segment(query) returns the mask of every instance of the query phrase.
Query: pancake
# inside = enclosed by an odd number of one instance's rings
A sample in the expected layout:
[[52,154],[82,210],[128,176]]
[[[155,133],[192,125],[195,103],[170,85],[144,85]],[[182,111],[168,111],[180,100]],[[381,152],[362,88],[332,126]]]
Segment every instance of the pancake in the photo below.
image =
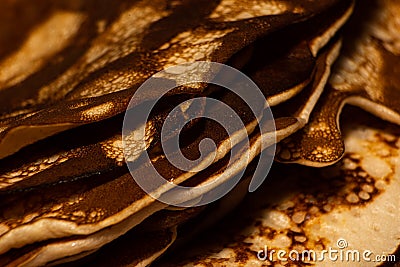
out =
[[277,140],[278,142],[294,133],[295,132],[305,126],[309,119],[310,115],[323,91],[331,71],[331,67],[335,60],[338,56],[341,45],[341,41],[333,40],[331,44],[321,52],[316,62],[316,69],[311,83],[300,93],[291,99],[284,103],[272,108],[275,119],[275,123],[277,131]]
[[270,106],[272,107],[283,103],[296,95],[311,82],[314,74],[318,68],[317,60],[322,50],[351,15],[353,8],[353,1],[345,1],[336,8],[323,13],[309,20],[285,28],[260,40],[253,45],[253,57],[241,70],[249,76],[260,88],[264,93]]
[[[24,199],[28,200],[38,195],[46,195],[45,199],[41,199],[35,208],[30,208],[29,213],[23,212],[17,216],[21,218],[31,218],[21,225],[17,224],[2,235],[3,244],[5,251],[11,247],[19,247],[33,242],[70,235],[82,234],[86,235],[110,225],[121,221],[135,213],[139,212],[140,207],[147,208],[153,201],[142,194],[133,181],[129,181],[129,176],[123,174],[120,178],[112,174],[106,174],[104,180],[90,177],[78,182],[73,186],[68,183],[18,194],[14,197],[7,197],[12,200],[5,202],[10,203],[18,199]],[[230,177],[246,167],[249,162],[260,152],[262,142],[266,142],[271,146],[275,141],[272,131],[269,136],[260,136],[256,133],[251,138],[251,151],[244,151],[238,155],[245,155],[235,159],[231,169],[226,170],[222,173],[214,168],[210,170],[205,178],[201,173],[202,185],[209,185],[196,193],[194,188],[190,199],[181,198],[183,202],[195,199],[206,193],[205,189],[210,190],[218,186],[214,181],[218,179],[220,183],[229,181]],[[332,45],[330,49],[320,56],[317,64],[319,69],[316,73],[315,88],[321,88],[319,84],[325,82],[329,67],[337,53],[338,45]],[[185,173],[179,170],[171,171],[175,169],[162,157],[158,157],[154,163],[161,173],[178,183],[183,182],[195,174]],[[69,214],[87,214],[91,213],[86,209],[96,209],[93,205],[88,204],[95,202],[100,210],[108,210],[109,216],[101,216],[89,224],[84,217],[78,224]],[[215,161],[223,158],[229,150],[224,137],[217,132],[208,130],[206,125],[204,133],[212,133],[212,139],[221,145],[220,152]],[[79,200],[74,209],[60,213],[56,211],[53,215],[51,211],[55,206],[65,205],[61,203],[69,203],[71,198]],[[239,143],[245,136],[253,131],[255,125],[250,116],[243,120],[250,126],[235,143]],[[112,208],[113,212],[106,206],[113,201],[112,195],[119,196],[123,195],[126,201],[120,200],[121,205]],[[122,193],[113,186],[122,183],[127,187],[128,183],[132,189],[130,194]],[[43,227],[51,227],[55,230],[48,235],[41,234],[35,235],[41,231],[34,231]],[[113,190],[109,200],[105,199],[101,203],[97,200],[106,190]],[[226,102],[234,107],[237,100],[228,94]],[[13,212],[9,212],[8,220],[19,221]],[[185,150],[194,150],[197,146],[196,142]],[[297,111],[300,115],[302,109],[310,108],[309,105],[304,105]],[[244,108],[238,108],[239,114],[247,114]],[[25,235],[26,239],[16,239],[15,236]],[[140,222],[145,217],[140,217],[131,227]],[[206,137],[202,134],[196,139],[200,141]],[[126,210],[121,213],[113,215],[116,210]],[[82,188],[77,194],[69,195],[76,192],[76,188]],[[319,89],[315,89],[314,94],[319,94]],[[138,171],[146,171],[145,166]],[[214,129],[212,124],[209,124],[210,129]],[[283,133],[280,139],[288,134]],[[197,181],[196,175],[192,180]],[[7,219],[2,221],[7,224]],[[51,194],[45,193],[51,190]],[[85,157],[89,156],[86,151]],[[137,195],[132,198],[131,194]],[[245,157],[250,154],[250,158]],[[49,215],[51,220],[47,219]]]
[[[26,191],[5,194],[2,203],[3,211],[1,220],[4,230],[0,238],[0,251],[4,252],[13,247],[19,247],[34,242],[51,238],[77,234],[89,234],[122,220],[154,201],[150,196],[145,195],[136,184],[124,166],[114,171],[97,174],[68,183],[61,183],[48,187],[39,187]],[[224,157],[231,150],[231,140],[234,146],[253,131],[256,126],[253,116],[238,102],[238,98],[231,94],[222,99],[233,108],[236,106],[238,112],[241,116],[247,128],[240,131],[233,136],[229,137],[222,128],[216,128],[215,123],[209,122],[205,124],[205,129],[181,151],[185,155],[198,155],[198,144],[205,138],[211,138],[217,145],[216,161]],[[166,158],[161,155],[153,155],[153,164],[168,181],[173,180],[177,183],[181,183],[197,173],[194,172],[185,172],[171,165]],[[138,171],[143,174],[148,171],[143,163]],[[54,229],[45,233],[33,229]],[[110,191],[108,196],[110,199],[104,197],[106,191]],[[89,216],[92,211],[96,212],[94,217]],[[109,215],[114,215],[120,218],[113,218]],[[159,192],[165,192],[166,187]],[[99,218],[96,214],[103,214]],[[77,217],[74,213],[82,215]],[[64,207],[68,209],[63,211]]]
[[[372,251],[371,259],[377,255],[392,255],[398,249],[400,232],[397,212],[400,207],[398,192],[400,185],[398,171],[399,150],[398,143],[400,132],[398,126],[385,124],[355,110],[345,113],[353,116],[344,126],[346,153],[343,159],[333,166],[322,168],[314,168],[294,165],[289,168],[285,165],[278,164],[273,168],[270,178],[257,193],[249,196],[238,210],[211,230],[198,241],[191,241],[191,245],[179,252],[179,257],[171,252],[170,258],[165,261],[161,260],[153,266],[250,266],[277,265],[307,266],[312,263],[318,266],[332,266],[332,261],[327,257],[321,259],[321,251],[329,248],[351,253],[356,250],[362,254],[366,250]],[[377,262],[373,260],[338,260],[334,261],[343,266],[376,266]],[[288,254],[291,250],[298,251],[292,253],[293,261],[286,255],[287,260],[277,258],[277,252],[280,248]],[[318,257],[306,255],[303,261],[301,252],[308,249],[315,251]],[[274,258],[263,258],[266,246],[268,254],[275,249]],[[354,118],[359,119],[359,123],[354,123]]]
[[[37,143],[3,160],[3,164],[0,168],[0,192],[5,193],[30,189],[39,186],[44,186],[78,179],[95,174],[106,172],[125,165],[123,152],[121,127],[122,123],[122,115],[103,122],[89,125],[65,132],[47,140]],[[137,131],[136,139],[130,140],[131,153],[128,157],[131,161],[140,157],[143,152],[155,150],[161,147],[160,140],[160,133],[165,118],[171,110],[186,97],[181,98],[165,99],[156,106],[156,112],[152,113],[146,125],[133,127],[128,136],[133,136]],[[204,112],[204,104],[194,107],[189,103],[189,107],[186,111],[190,113],[193,107],[195,114]],[[183,129],[186,131],[195,125],[197,121],[192,121]],[[175,120],[183,120],[184,112],[176,115]],[[179,133],[171,132],[167,138]],[[145,136],[140,134],[144,126]],[[145,142],[145,146],[141,147],[142,142]]]
[[[228,182],[231,177],[247,167],[250,161],[256,157],[260,152],[261,142],[266,142],[270,144],[273,139],[272,137],[267,135],[261,136],[256,130],[250,137],[250,151],[243,150],[243,152],[237,154],[241,156],[232,160],[233,163],[231,167],[227,168],[225,167],[227,160],[222,159],[216,163],[214,168],[212,167],[199,174],[194,176],[189,180],[182,184],[192,186],[192,192],[188,194],[191,198],[185,198],[185,195],[179,196],[181,195],[175,196],[183,202],[197,199],[207,192],[212,194],[212,191],[224,182]],[[325,61],[332,62],[333,57],[331,56],[337,54],[338,46],[337,44],[332,46],[331,50],[326,52],[320,60],[321,62],[321,69],[319,77],[325,77],[325,81],[327,76],[323,74],[329,69],[329,64]],[[55,249],[56,247],[60,249],[61,247],[61,243],[52,244],[53,248],[49,246],[46,248],[50,251]],[[129,255],[134,259],[138,255],[129,253],[129,250],[125,252],[121,252],[125,257],[129,257]],[[151,224],[152,217],[148,217],[148,222],[144,221],[139,227],[146,227],[146,224]],[[198,190],[198,186],[204,186],[205,188]],[[67,243],[62,246],[63,247],[68,247]],[[106,246],[103,253],[107,253]],[[246,156],[248,152],[250,156]],[[101,261],[97,263],[101,265]],[[220,170],[216,169],[217,166]],[[316,84],[319,84],[319,80]],[[72,241],[76,243],[76,240]],[[118,243],[118,240],[114,242]]]
[[[398,220],[395,216],[399,201],[397,195],[398,128],[352,112],[343,113],[343,135],[340,130],[339,119],[346,104],[356,105],[390,122],[400,123],[397,59],[400,50],[397,15],[400,8],[394,1],[369,1],[356,4],[354,17],[346,24],[353,11],[355,1],[334,0],[322,1],[257,1],[251,0],[191,1],[117,1],[108,9],[109,4],[78,0],[71,2],[25,4],[6,2],[0,21],[9,24],[20,11],[27,16],[11,28],[20,29],[20,33],[13,33],[9,28],[0,26],[0,33],[12,40],[12,46],[0,39],[0,103],[0,266],[35,266],[64,264],[68,266],[180,266],[185,264],[202,266],[288,264],[257,259],[257,253],[267,245],[269,249],[323,249],[335,246],[345,236],[348,248],[365,249],[392,254],[399,250]],[[232,93],[213,85],[194,83],[177,87],[167,94],[166,106],[155,108],[147,124],[131,127],[131,134],[121,136],[122,117],[132,96],[143,82],[152,75],[171,66],[192,61],[214,61],[238,68],[256,82],[267,101],[263,113],[253,114],[247,105]],[[168,112],[178,103],[193,97],[210,97],[224,102],[238,114],[246,127],[229,136],[224,128],[208,119],[194,119],[182,132],[170,131],[167,142],[160,143],[160,130]],[[181,170],[170,162],[161,148],[178,135],[181,152],[188,159],[200,161],[192,170]],[[152,178],[151,166],[168,181],[165,185],[152,188],[152,198],[138,186],[132,176]],[[255,178],[268,172],[277,141],[279,161],[326,168],[316,169],[304,166],[276,164],[269,180]],[[158,97],[154,87],[133,103],[134,108]],[[200,144],[206,137],[214,141],[217,150],[203,155]],[[202,207],[196,207],[210,196],[222,196],[228,187],[234,190],[226,197]],[[168,72],[155,77],[173,85],[178,84]],[[239,209],[231,211],[248,191],[252,192],[260,186],[259,192],[248,196]],[[221,226],[207,230],[228,212],[233,212]],[[186,193],[174,189],[173,184],[190,187]],[[210,99],[203,106],[218,113]],[[305,266],[307,261],[295,260],[288,265]],[[204,233],[202,244],[192,237]],[[271,120],[268,103],[273,108],[274,126]],[[165,198],[172,199],[174,206],[161,202]],[[205,68],[196,79],[209,74]],[[130,146],[127,154],[123,147],[124,143]],[[55,40],[48,36],[52,27]],[[154,261],[166,252],[167,257]],[[112,255],[119,261],[110,262]],[[365,238],[372,235],[373,243]],[[353,227],[361,221],[361,228]],[[355,124],[353,119],[365,122]]]
[[[199,233],[197,227],[195,232],[191,224],[201,224],[202,228],[208,227],[218,221],[225,215],[233,210],[243,199],[246,194],[252,171],[254,170],[256,164],[252,164],[246,172],[243,178],[234,189],[221,199],[211,205],[186,209],[177,211],[172,211],[164,210],[157,213],[147,219],[139,227],[146,229],[163,229],[170,226],[171,224],[177,226],[177,233],[181,237],[175,241],[180,241],[181,244],[172,244],[170,249],[174,250],[175,248],[179,249],[179,247],[182,243],[182,236],[188,239],[194,235]],[[95,254],[76,263],[78,266],[84,264],[90,266],[106,266],[110,265],[117,266],[136,266],[137,258],[141,258],[141,254],[133,251],[131,244],[138,242],[134,235],[129,234],[117,239],[101,249]],[[110,262],[110,255],[114,255],[114,261]],[[75,266],[75,263],[71,263],[70,266]],[[188,227],[190,229],[184,229]],[[154,239],[161,240],[159,238]]]
[[[133,246],[141,246],[137,243],[143,242],[140,237],[152,237],[154,233],[168,231],[187,221],[195,216],[205,208],[201,207],[191,208],[185,210],[167,211],[169,210],[160,211],[147,218],[137,226],[138,217],[143,218],[143,214],[148,214],[148,210],[156,211],[160,209],[160,203],[154,203],[154,204],[119,223],[87,236],[72,236],[67,238],[50,240],[43,242],[39,242],[16,250],[12,250],[0,257],[0,264],[10,266],[23,263],[24,266],[36,266],[57,262],[66,262],[79,259],[97,251],[101,247],[119,237],[121,237],[103,249],[99,251],[100,255],[91,256],[90,260],[91,264],[103,264],[108,261],[101,260],[104,253],[111,253],[117,249],[123,260],[120,264],[126,264],[125,261],[129,260],[129,264],[142,264],[138,261],[155,249],[151,246],[146,244],[141,251],[132,253],[129,244],[136,244]],[[238,186],[216,204],[219,211],[218,213],[220,217],[234,207],[234,203],[238,204],[245,195],[252,171],[246,173],[245,177]],[[165,238],[170,241],[170,236],[161,235],[150,240],[145,241],[150,244],[158,244],[158,243],[171,245],[172,241],[165,242]],[[148,257],[152,261],[161,254],[156,250],[154,257]],[[89,265],[85,258],[80,264]],[[120,250],[119,246],[125,246],[124,250]],[[196,186],[196,182],[191,182],[192,185]],[[219,216],[214,216],[212,222]],[[202,175],[207,177],[207,173]],[[131,229],[136,226],[132,231]]]
[[[0,192],[9,192],[32,188],[36,186],[45,186],[89,176],[96,173],[106,172],[114,168],[122,167],[125,163],[122,148],[122,142],[121,131],[122,117],[118,116],[103,122],[81,127],[36,144],[24,149],[20,152],[3,160],[3,164],[0,170]],[[130,160],[137,158],[147,149],[152,150],[160,145],[160,133],[164,119],[172,109],[184,99],[175,98],[163,101],[164,103],[157,106],[157,112],[153,113],[145,127],[145,136],[141,136],[142,140],[131,140],[130,145],[132,149]],[[140,132],[143,128],[137,126],[130,134]],[[141,144],[144,139],[146,147],[137,147],[133,149],[136,144]],[[194,125],[195,120],[186,125],[185,131]],[[182,119],[179,115],[185,115],[181,113],[174,119]],[[193,107],[190,103],[188,111]],[[170,136],[178,133],[171,132]],[[194,112],[203,112],[198,110]]]
[[[3,119],[0,120],[0,158],[4,158],[25,146],[55,134],[81,125],[106,119],[125,111],[129,101],[136,89],[149,77],[162,69],[173,65],[196,60],[203,60],[225,63],[237,52],[257,39],[286,26],[316,15],[333,7],[341,1],[332,0],[322,5],[316,1],[308,2],[303,6],[291,3],[287,3],[288,11],[278,15],[268,15],[268,9],[261,17],[256,11],[253,18],[229,22],[214,20],[202,16],[218,9],[213,2],[184,1],[171,7],[164,1],[151,2],[139,1],[132,4],[120,3],[119,13],[99,14],[100,17],[108,14],[111,18],[98,19],[98,32],[91,37],[89,46],[84,27],[80,33],[80,25],[87,26],[83,21],[85,10],[77,8],[70,13],[71,18],[60,20],[61,28],[66,27],[71,30],[70,23],[75,23],[76,33],[70,33],[71,37],[61,41],[59,52],[35,45],[35,49],[43,52],[43,62],[30,74],[25,72],[26,66],[31,66],[38,59],[23,56],[30,52],[24,46],[0,64],[14,63],[4,75],[5,84],[0,87],[0,104]],[[53,53],[62,55],[62,51],[69,52],[69,48],[80,55],[73,58],[61,57],[61,62],[52,64],[47,62],[54,57]],[[204,84],[196,88],[184,87],[171,91],[171,94],[187,93],[200,93],[204,88]],[[28,39],[40,39],[50,23],[42,22]],[[85,35],[81,46],[75,47],[73,40],[79,39],[80,35]],[[150,92],[142,101],[156,97]],[[57,7],[48,12],[57,17]],[[90,27],[94,24],[90,15],[87,19]],[[137,21],[142,23],[137,27],[130,27]],[[51,72],[57,68],[57,76]],[[49,14],[49,20],[55,19]],[[256,1],[248,4],[257,5]]]
[[[83,157],[82,157],[71,164],[67,164],[70,162],[68,162],[61,166],[56,166],[59,168],[56,168],[57,172],[65,179],[66,174],[61,167],[65,167],[65,169],[70,169],[74,170],[74,167],[77,167],[76,162],[82,163],[82,159],[83,159],[91,161],[94,159],[90,155],[92,152],[93,156],[95,156],[98,149],[99,148],[95,147],[100,145],[95,143],[94,147],[90,147],[86,149],[85,147],[78,150],[82,151],[83,149]],[[57,192],[56,187],[52,187],[48,189],[46,188],[40,188],[37,190],[45,192],[49,189],[53,191],[51,195],[51,197],[47,198],[49,200],[40,200],[44,203],[48,203],[45,201],[56,201],[54,202],[58,204],[56,206],[60,205],[56,199],[65,199],[65,198],[69,199],[69,197],[65,193],[71,191],[66,190],[66,187],[70,185],[63,185],[65,186],[60,186],[60,193],[54,193]],[[332,62],[332,59],[325,52],[321,58],[323,58],[320,61],[322,62],[317,65],[323,65],[325,67],[320,67],[322,70],[316,73],[321,73],[317,75],[319,80],[324,80],[322,79],[324,75],[322,73],[325,73],[329,67],[329,66]],[[36,209],[32,209],[30,210],[33,215],[23,214],[20,215],[31,218],[31,220],[28,220],[29,224],[28,223],[27,229],[24,229],[23,232],[28,232],[31,227],[33,230],[32,222],[34,221],[36,222],[41,221],[40,218],[43,214],[40,216],[36,216],[34,210]],[[168,170],[168,172],[170,172],[169,176],[171,177],[171,168],[165,160],[166,159],[158,158],[156,166],[158,163],[160,167],[160,171],[163,172],[163,170]],[[39,237],[37,236],[25,242],[34,242],[42,240],[46,240],[44,239],[49,238],[61,237],[57,235],[53,236],[40,235],[42,236]],[[44,183],[44,184],[49,183],[52,181],[58,182],[62,181],[61,179],[56,176],[54,176],[54,171],[48,173],[52,174],[47,176],[50,177],[45,179],[51,179],[51,181],[48,181]],[[244,169],[244,168],[248,162],[243,159],[237,159],[240,163],[237,168],[237,170]],[[254,150],[251,157],[254,158],[259,152],[259,147],[261,143],[260,139],[255,137],[258,141],[257,142],[258,149],[254,148]],[[18,193],[20,196],[24,195],[23,199],[24,198],[28,199],[35,196],[35,190],[34,193],[29,192],[27,193]],[[85,170],[88,172],[86,173],[72,173],[72,178],[78,174],[80,175],[78,176],[90,176],[90,170]],[[33,178],[29,178],[33,180],[30,181],[32,181],[36,179],[38,180],[37,185],[43,185],[43,181],[40,176],[39,178],[35,177]],[[92,173],[97,172],[105,172],[100,170],[99,171],[99,166],[94,164],[93,168]],[[221,155],[217,157],[217,160],[224,157],[228,150],[225,148],[223,148],[222,151],[226,151],[221,153]],[[248,121],[250,128],[247,130],[249,134],[250,133],[254,127],[253,122]],[[94,228],[97,230],[89,230],[89,232],[84,231],[82,232],[79,231],[74,234],[90,233],[90,231],[96,231],[100,228]],[[175,178],[174,180],[179,182],[181,180],[179,179],[184,179],[182,181],[190,177],[186,175],[182,178]],[[73,235],[75,231],[71,230],[71,226],[67,226],[69,227],[68,234]],[[178,177],[183,173],[178,171],[177,169],[177,173],[175,173],[173,177]],[[122,182],[128,180],[126,176],[122,175],[121,178]],[[112,165],[111,166],[110,164],[103,168],[103,170],[105,170],[109,169]],[[121,158],[117,157],[112,157],[117,160],[117,163],[120,162]],[[101,145],[103,146],[105,143],[109,143],[106,138],[106,141],[99,144]],[[98,187],[105,186],[107,189],[107,185],[103,184],[99,184]],[[67,217],[63,218],[64,221],[67,218],[71,218],[71,217],[67,215],[62,215]],[[86,188],[91,188],[90,184],[85,184]],[[80,210],[82,212],[86,214],[87,212],[88,211]],[[10,219],[17,220],[17,218],[10,217]],[[37,203],[36,204],[39,209],[40,205],[41,204]],[[24,244],[23,242],[16,246],[20,246]],[[240,137],[237,142],[238,142],[244,137]],[[272,145],[271,140],[273,139],[270,139],[270,141],[269,145]],[[90,179],[86,178],[85,183]],[[55,156],[51,155],[50,157],[51,159]],[[28,183],[28,187],[33,185]],[[114,138],[118,137],[115,134],[113,138]],[[11,206],[7,209],[12,210]],[[96,162],[102,162],[97,159]],[[226,179],[230,178],[228,174]],[[60,231],[65,234],[66,234],[65,231]],[[17,170],[13,173],[18,172],[20,171],[18,170]],[[108,179],[116,179],[114,178],[105,178]],[[61,194],[61,195],[56,197],[57,194]],[[13,196],[14,197],[9,197],[12,199],[16,198]],[[78,210],[73,211],[77,213],[78,213]],[[11,240],[11,237],[9,237],[8,240]],[[218,133],[216,137],[218,140]],[[201,140],[201,135],[199,139],[197,140]],[[139,196],[139,198],[137,199],[139,199],[143,196]],[[213,181],[211,178],[208,180]],[[25,196],[28,194],[30,197]],[[134,189],[136,187],[132,185]],[[205,193],[203,190],[202,194]],[[61,219],[62,217],[57,216]],[[46,208],[48,210],[52,210],[47,208]],[[327,64],[327,66],[324,65],[325,64]],[[49,169],[51,169],[51,165]],[[213,177],[212,175],[209,177]],[[118,209],[122,209],[124,208],[120,208]],[[53,223],[55,222],[51,222],[51,224]],[[59,223],[55,223],[56,225]],[[115,143],[115,139],[114,142],[112,143]],[[29,239],[28,237],[26,240]],[[44,177],[46,177],[45,174]],[[113,175],[110,176],[113,177]],[[63,195],[63,197],[60,196]],[[235,105],[230,105],[233,106]],[[214,137],[213,140],[215,139]],[[114,176],[117,177],[119,176]],[[46,217],[48,216],[43,216]],[[100,218],[99,221],[101,220]],[[35,239],[38,238],[40,239]]]
[[[146,266],[153,261],[167,249],[171,246],[176,237],[176,227],[152,232],[137,232],[129,233],[125,236],[121,238],[120,242],[130,242],[125,244],[127,249],[125,250],[131,253],[126,255],[121,255],[116,264],[120,264],[121,265],[128,261],[132,266]],[[59,248],[52,254],[47,253],[45,246],[41,249],[33,250],[14,260],[14,261],[2,261],[3,266],[16,266],[20,265],[27,266],[38,266],[46,263],[47,258],[54,259],[63,255],[62,249]],[[97,251],[86,251],[76,255],[63,258],[48,263],[47,265],[53,266],[55,265],[60,266],[76,266],[79,264],[83,264],[86,266],[90,266],[91,262],[85,261],[86,259],[73,263],[69,262],[76,261]],[[122,250],[120,248],[110,245],[109,249],[117,252]],[[107,265],[112,258],[103,259],[102,264]]]
[[[395,1],[366,1],[358,3],[355,15],[349,26],[345,35],[343,52],[338,60],[329,83],[316,108],[308,125],[300,132],[284,141],[281,145],[281,154],[277,156],[280,161],[298,163],[311,166],[326,166],[337,162],[342,156],[345,150],[340,130],[339,121],[342,108],[347,104],[360,107],[383,119],[400,125],[400,93],[400,84],[398,78],[398,65],[400,64],[399,51],[397,44],[400,33],[396,25],[400,7]],[[368,14],[368,20],[363,19]]]

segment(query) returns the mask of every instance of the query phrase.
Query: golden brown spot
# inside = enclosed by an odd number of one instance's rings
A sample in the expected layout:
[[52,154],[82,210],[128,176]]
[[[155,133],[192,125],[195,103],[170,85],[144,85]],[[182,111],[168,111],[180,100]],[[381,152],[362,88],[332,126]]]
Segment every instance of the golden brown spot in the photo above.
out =
[[82,119],[85,120],[85,119],[92,120],[105,115],[111,111],[113,109],[114,105],[112,102],[107,102],[89,109],[82,112]]
[[[75,36],[84,20],[83,14],[76,12],[58,11],[40,25],[35,28],[21,47],[12,55],[0,63],[0,83],[5,87],[10,87],[24,80],[30,75],[34,73],[44,66],[51,58],[67,46],[70,40]],[[57,24],[57,28],[53,26]]]
[[284,2],[276,1],[275,0],[266,2],[262,1],[247,1],[227,0],[223,0],[216,8],[210,16],[210,18],[223,21],[234,21],[262,16],[271,15],[276,15],[284,13],[289,11],[295,13],[303,12],[303,8],[299,7],[292,8],[285,3]]

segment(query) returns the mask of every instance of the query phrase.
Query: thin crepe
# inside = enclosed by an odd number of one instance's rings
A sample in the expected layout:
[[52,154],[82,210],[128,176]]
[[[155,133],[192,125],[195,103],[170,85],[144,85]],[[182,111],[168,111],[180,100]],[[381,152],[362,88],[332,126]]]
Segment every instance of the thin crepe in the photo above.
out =
[[[262,266],[266,264],[291,264],[295,266],[307,266],[311,263],[315,263],[319,266],[332,266],[332,261],[327,257],[321,259],[321,251],[330,248],[345,252],[357,250],[361,253],[366,250],[372,251],[371,259],[375,259],[375,255],[391,255],[398,249],[400,236],[398,211],[400,207],[400,200],[398,192],[400,188],[399,171],[400,150],[399,141],[400,131],[397,126],[385,124],[355,110],[351,110],[345,115],[352,114],[352,119],[348,119],[344,131],[347,150],[343,159],[333,166],[319,169],[294,165],[289,168],[285,165],[277,164],[272,171],[270,179],[259,192],[250,196],[236,212],[202,237],[199,243],[192,241],[189,249],[180,252],[180,257],[173,256],[166,262],[160,261],[154,266],[232,266],[243,265]],[[340,261],[341,266],[376,266],[377,262],[364,260]],[[302,250],[314,250],[318,256],[313,255],[302,258]],[[279,249],[284,250],[288,260],[278,259],[276,253]],[[298,251],[290,255],[294,258],[299,255],[297,260],[290,260],[288,255],[291,250]],[[272,250],[276,250],[273,258],[268,258]],[[358,119],[360,123],[354,124],[354,118]],[[345,242],[337,243],[344,238]]]
[[[306,19],[335,6],[339,1],[332,0],[322,5],[317,1],[297,6],[286,2],[289,11],[276,15],[263,14],[254,13],[255,17],[229,22],[220,22],[203,15],[218,9],[214,4],[196,1],[182,2],[170,9],[164,1],[150,2],[137,2],[119,14],[114,23],[107,24],[101,23],[99,35],[91,42],[92,46],[85,49],[81,56],[72,61],[62,74],[57,77],[46,75],[46,67],[43,73],[36,74],[39,78],[38,86],[26,91],[27,84],[33,84],[29,79],[18,84],[19,88],[1,88],[0,99],[8,99],[0,104],[3,110],[3,118],[0,122],[0,158],[7,156],[32,143],[65,130],[84,124],[99,121],[124,112],[129,100],[139,85],[156,72],[171,65],[198,60],[214,61],[224,63],[235,53],[259,38],[290,24]],[[200,92],[204,87],[194,88],[178,88],[170,94]],[[138,27],[131,28],[132,20],[143,23]],[[155,97],[150,93],[140,102]],[[160,31],[167,35],[160,38]],[[14,93],[17,91],[23,91],[28,93]],[[172,24],[174,30],[168,30]],[[191,40],[197,40],[194,44]]]
[[308,125],[300,132],[290,137],[281,144],[281,152],[277,157],[279,161],[298,163],[311,166],[326,166],[337,162],[342,156],[345,150],[340,129],[339,120],[343,106],[347,104],[358,106],[385,120],[400,124],[400,87],[399,74],[400,58],[398,17],[400,13],[400,5],[395,1],[363,1],[358,3],[357,11],[350,24],[344,40],[345,47],[337,64],[334,68],[330,81],[316,108]]

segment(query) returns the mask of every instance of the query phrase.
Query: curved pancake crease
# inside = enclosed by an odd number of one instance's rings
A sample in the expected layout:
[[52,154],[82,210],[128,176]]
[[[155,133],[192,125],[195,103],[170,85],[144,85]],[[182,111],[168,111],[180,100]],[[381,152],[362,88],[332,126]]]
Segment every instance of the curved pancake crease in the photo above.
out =
[[317,167],[330,165],[338,161],[343,155],[345,148],[340,131],[339,120],[343,106],[348,104],[360,107],[385,120],[395,123],[400,125],[400,82],[399,78],[400,54],[400,29],[398,19],[400,12],[400,4],[395,1],[365,1],[359,2],[344,39],[344,49],[334,69],[329,83],[316,108],[308,125],[301,131],[290,137],[281,144],[281,152],[277,157],[279,161],[290,163],[297,163]]

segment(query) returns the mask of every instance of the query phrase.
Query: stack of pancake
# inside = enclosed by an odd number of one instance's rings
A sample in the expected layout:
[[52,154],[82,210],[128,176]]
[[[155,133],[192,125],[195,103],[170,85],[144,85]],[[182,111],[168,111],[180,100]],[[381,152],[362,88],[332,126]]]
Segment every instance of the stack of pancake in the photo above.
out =
[[[265,250],[323,250],[332,248],[373,251],[374,255],[395,254],[400,242],[400,222],[397,215],[400,209],[400,128],[394,124],[400,124],[400,3],[394,0],[341,0],[207,1],[203,0],[153,1],[47,1],[23,2],[6,0],[0,12],[0,207],[0,266],[33,266],[54,265],[77,266],[264,266],[303,266],[311,264],[332,266],[329,257],[319,261],[315,257],[284,260],[268,256]],[[256,114],[246,102],[229,89],[195,80],[183,86],[176,86],[158,101],[145,123],[135,125],[123,130],[125,112],[157,99],[157,88],[148,90],[132,103],[131,99],[147,79],[170,67],[195,61],[217,62],[236,68],[248,76],[264,95],[265,109]],[[169,183],[193,188],[190,194],[171,196],[170,188],[154,188],[160,194],[178,198],[177,206],[157,200],[143,190],[134,177],[137,173],[152,179],[149,164]],[[238,116],[245,127],[233,135],[216,122],[202,117],[206,112],[218,113],[218,108],[209,103],[211,98],[228,105]],[[188,172],[170,163],[163,146],[178,135],[181,154],[200,166]],[[255,193],[247,193],[259,164],[268,173],[269,167],[259,155],[266,150],[275,161],[267,178]],[[184,120],[192,110],[198,116],[180,129],[169,129],[166,140],[161,138],[164,123],[176,106],[181,108],[174,120]],[[205,205],[198,205],[204,197],[219,193],[218,188],[234,180],[231,191],[216,201]],[[215,145],[211,162],[204,158],[200,148],[204,139],[212,139]],[[365,260],[340,262],[339,266],[377,266],[383,262]],[[172,76],[161,77],[166,83],[179,84]],[[193,98],[204,99],[200,107],[192,105]],[[346,103],[364,109],[344,108]],[[133,162],[135,171],[127,168]],[[273,128],[269,115],[273,112]]]

